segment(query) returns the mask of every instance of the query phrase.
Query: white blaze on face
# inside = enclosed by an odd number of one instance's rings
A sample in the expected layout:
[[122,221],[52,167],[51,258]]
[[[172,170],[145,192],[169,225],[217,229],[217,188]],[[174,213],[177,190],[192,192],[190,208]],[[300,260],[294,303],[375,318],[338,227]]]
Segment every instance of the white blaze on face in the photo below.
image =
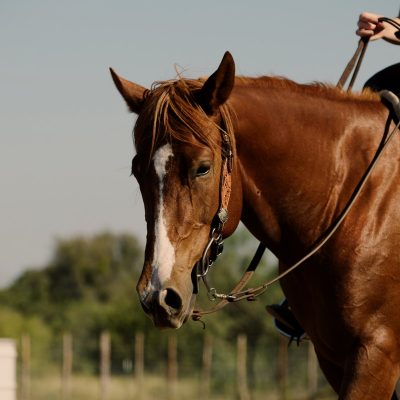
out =
[[153,159],[154,166],[159,182],[159,198],[158,211],[155,223],[155,237],[154,250],[152,264],[154,269],[152,275],[152,284],[155,286],[159,285],[160,287],[170,278],[173,266],[175,262],[175,250],[170,241],[167,232],[165,216],[165,208],[163,192],[166,173],[167,173],[166,168],[168,162],[173,156],[172,148],[170,144],[166,144],[158,149],[155,153]]

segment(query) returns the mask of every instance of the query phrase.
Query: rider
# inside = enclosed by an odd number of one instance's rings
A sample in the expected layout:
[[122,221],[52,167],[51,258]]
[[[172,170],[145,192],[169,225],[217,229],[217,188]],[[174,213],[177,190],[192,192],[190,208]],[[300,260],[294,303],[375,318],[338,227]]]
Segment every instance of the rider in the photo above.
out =
[[[371,41],[379,39],[383,39],[394,44],[400,45],[400,34],[398,38],[396,34],[399,30],[389,23],[385,22],[380,22],[378,19],[383,16],[374,13],[366,12],[362,12],[359,17],[356,34],[361,37],[368,37]],[[267,305],[267,310],[275,319],[275,324],[278,330],[285,335],[295,340],[299,341],[305,337],[304,331],[291,312],[290,307],[286,299],[280,304]],[[400,63],[397,63],[378,72],[374,75],[365,83],[364,88],[368,88],[377,91],[385,89],[393,92],[400,96]],[[400,24],[400,18],[390,18],[394,21]]]
[[[396,44],[400,44],[400,39],[395,36],[397,29],[388,23],[386,22],[379,22],[378,20],[382,15],[366,12],[360,14],[358,22],[358,28],[356,34],[362,37],[369,37],[370,40],[376,40],[381,38],[391,43]],[[400,23],[400,18],[391,18],[396,22]]]
[[[398,31],[394,26],[386,22],[379,22],[378,19],[383,16],[376,14],[367,12],[363,12],[359,17],[358,23],[358,27],[356,34],[362,37],[369,37],[369,40],[383,39],[391,43],[399,45],[400,43],[400,37],[395,36]],[[363,86],[378,91],[385,89],[392,91],[399,96],[400,94],[400,63],[397,63],[380,71],[374,75]],[[400,23],[400,18],[390,18],[395,22]]]

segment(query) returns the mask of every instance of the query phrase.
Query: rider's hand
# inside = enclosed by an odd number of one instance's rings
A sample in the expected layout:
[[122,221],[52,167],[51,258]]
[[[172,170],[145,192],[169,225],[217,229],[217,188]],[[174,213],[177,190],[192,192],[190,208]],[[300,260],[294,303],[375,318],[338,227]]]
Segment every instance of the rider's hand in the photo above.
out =
[[[363,12],[359,17],[358,24],[358,28],[356,34],[362,37],[368,37],[372,40],[376,40],[381,38],[395,44],[400,44],[400,40],[395,36],[395,32],[398,30],[391,25],[385,22],[379,22],[378,19],[382,16],[377,14],[367,12]],[[399,22],[399,19],[395,18],[393,19]]]

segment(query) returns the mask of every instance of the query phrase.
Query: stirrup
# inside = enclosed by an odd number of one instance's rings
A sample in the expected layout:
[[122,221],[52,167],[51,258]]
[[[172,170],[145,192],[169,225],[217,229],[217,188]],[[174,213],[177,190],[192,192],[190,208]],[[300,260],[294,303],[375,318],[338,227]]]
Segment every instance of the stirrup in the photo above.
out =
[[290,309],[287,299],[285,299],[279,304],[266,305],[266,311],[274,317],[274,324],[279,333],[286,337],[290,339],[289,345],[293,341],[297,341],[297,344],[304,340],[308,340],[308,336],[306,334],[304,330],[294,316]]

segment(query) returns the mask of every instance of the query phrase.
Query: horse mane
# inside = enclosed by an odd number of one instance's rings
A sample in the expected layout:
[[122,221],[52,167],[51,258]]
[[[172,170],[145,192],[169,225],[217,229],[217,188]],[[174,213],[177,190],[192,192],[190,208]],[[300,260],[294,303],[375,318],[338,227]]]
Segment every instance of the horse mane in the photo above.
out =
[[[215,119],[209,117],[195,100],[195,94],[203,85],[207,78],[191,79],[184,78],[180,76],[176,79],[155,82],[150,89],[145,92],[143,109],[139,115],[135,125],[135,144],[137,151],[144,146],[149,146],[150,152],[150,159],[154,150],[160,142],[175,140],[188,143],[204,145],[216,152],[220,149],[220,141],[209,133],[213,127],[227,132],[234,144],[233,123],[234,110],[229,106],[229,101],[220,107],[220,112],[222,123],[218,124]],[[335,100],[341,100],[371,102],[379,101],[379,94],[366,90],[360,93],[346,92],[331,85],[315,82],[308,84],[300,84],[286,78],[280,77],[264,76],[260,77],[235,77],[235,87],[264,88],[277,89],[323,97]]]
[[361,92],[347,92],[333,85],[320,82],[314,82],[306,84],[301,84],[284,77],[278,76],[242,77],[244,76],[238,76],[235,81],[235,85],[244,87],[263,88],[268,88],[285,90],[289,90],[293,92],[314,95],[339,100],[370,101],[379,101],[380,99],[379,95],[372,90],[366,89]]
[[[220,141],[209,133],[214,128],[225,131],[234,142],[233,127],[233,112],[227,103],[220,107],[221,123],[209,117],[195,100],[195,94],[203,85],[206,79],[185,79],[180,77],[171,80],[156,82],[152,85],[151,89],[146,91],[144,97],[144,106],[135,124],[135,144],[137,150],[144,145],[150,145],[150,159],[154,150],[160,142],[175,140],[181,142],[202,145],[207,147],[216,152],[220,147]],[[149,128],[151,132],[151,140],[148,144],[149,136]]]

